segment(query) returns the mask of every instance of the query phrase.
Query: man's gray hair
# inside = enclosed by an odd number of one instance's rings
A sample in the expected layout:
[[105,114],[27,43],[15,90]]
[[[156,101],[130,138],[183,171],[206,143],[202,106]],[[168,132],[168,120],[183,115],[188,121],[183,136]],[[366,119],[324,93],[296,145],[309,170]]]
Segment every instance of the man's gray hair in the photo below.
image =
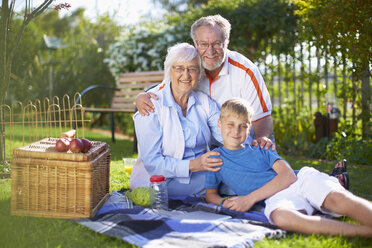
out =
[[230,33],[231,29],[231,25],[228,20],[221,16],[222,15],[216,14],[218,15],[212,15],[204,17],[202,17],[193,23],[190,34],[192,39],[193,39],[194,43],[196,43],[196,31],[199,27],[204,26],[210,26],[214,27],[218,26],[221,31],[223,36],[222,38],[225,39],[221,42],[229,41]]
[[200,57],[195,47],[187,43],[179,43],[175,45],[168,48],[168,50],[164,63],[164,75],[165,79],[170,79],[170,70],[174,63],[177,62],[188,62],[196,58],[197,58],[200,73],[199,80],[203,71],[204,71],[202,66]]

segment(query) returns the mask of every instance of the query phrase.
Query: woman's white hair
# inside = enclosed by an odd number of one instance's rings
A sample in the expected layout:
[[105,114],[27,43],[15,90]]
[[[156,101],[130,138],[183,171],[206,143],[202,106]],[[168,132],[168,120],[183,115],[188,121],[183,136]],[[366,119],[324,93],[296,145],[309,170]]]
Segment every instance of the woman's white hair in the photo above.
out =
[[195,47],[187,43],[180,43],[168,48],[168,50],[166,58],[164,62],[164,78],[166,79],[170,79],[170,70],[174,63],[177,62],[188,62],[196,58],[197,58],[200,73],[199,78],[199,80],[201,76],[203,71],[204,71],[202,66],[200,57]]

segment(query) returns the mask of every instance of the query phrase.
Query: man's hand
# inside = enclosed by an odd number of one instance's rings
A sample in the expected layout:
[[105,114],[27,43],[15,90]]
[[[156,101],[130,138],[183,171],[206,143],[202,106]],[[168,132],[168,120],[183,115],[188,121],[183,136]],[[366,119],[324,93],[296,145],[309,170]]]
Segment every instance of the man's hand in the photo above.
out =
[[136,106],[139,112],[142,116],[148,116],[150,112],[154,112],[154,106],[150,99],[152,98],[156,100],[158,100],[158,98],[156,94],[149,92],[143,92],[139,94],[138,94],[136,98]]
[[245,196],[236,196],[228,199],[224,201],[223,206],[224,207],[232,210],[245,212],[249,210],[255,203],[253,199],[247,195]]
[[267,150],[271,147],[274,152],[275,150],[275,144],[267,137],[271,137],[273,129],[273,124],[271,115],[261,119],[253,122],[253,127],[256,137],[260,137],[255,140],[252,143],[253,146],[258,146],[260,142],[260,147],[263,148],[265,147],[266,151]]
[[190,172],[205,171],[210,171],[215,172],[220,170],[220,167],[223,163],[221,158],[209,158],[212,156],[219,156],[220,154],[221,153],[210,151],[206,153],[197,158],[190,160],[189,170]]
[[266,137],[262,137],[258,138],[252,141],[252,145],[257,147],[259,144],[261,149],[264,148],[266,149],[264,150],[268,150],[271,146],[272,151],[275,151],[276,148],[275,143],[272,142],[271,139],[270,139]]

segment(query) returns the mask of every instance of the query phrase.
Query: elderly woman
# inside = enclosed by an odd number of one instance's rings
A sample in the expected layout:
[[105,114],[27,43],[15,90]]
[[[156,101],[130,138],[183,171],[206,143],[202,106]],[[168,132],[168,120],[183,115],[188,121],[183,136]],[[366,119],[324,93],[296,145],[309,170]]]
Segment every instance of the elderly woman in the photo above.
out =
[[220,154],[213,152],[208,152],[208,148],[214,140],[222,141],[217,125],[219,114],[219,106],[204,93],[194,91],[202,70],[200,58],[196,49],[188,43],[181,43],[169,48],[164,64],[164,80],[155,91],[159,99],[153,101],[156,110],[148,116],[142,116],[137,112],[134,116],[134,122],[138,141],[139,151],[137,162],[133,168],[130,183],[131,188],[149,185],[149,176],[157,174],[165,175],[169,196],[190,195],[203,195],[205,191],[205,171],[218,171],[222,161],[216,158],[209,158]]

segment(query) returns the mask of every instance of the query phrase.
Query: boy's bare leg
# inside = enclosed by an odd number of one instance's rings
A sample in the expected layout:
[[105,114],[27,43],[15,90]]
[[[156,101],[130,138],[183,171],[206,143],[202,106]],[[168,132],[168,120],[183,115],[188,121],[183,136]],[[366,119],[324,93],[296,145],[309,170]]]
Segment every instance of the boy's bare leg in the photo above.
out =
[[299,232],[309,234],[314,233],[336,235],[354,236],[356,235],[372,237],[372,203],[345,190],[340,191],[334,191],[328,194],[324,201],[322,207],[331,212],[350,217],[362,225],[356,225],[317,216],[309,216],[298,211],[280,208],[272,212],[272,218],[275,224],[285,230]]
[[332,212],[349,217],[360,223],[360,224],[372,227],[372,203],[367,200],[357,196],[348,191],[335,191],[328,194],[328,195],[325,199],[322,207]]
[[309,216],[298,211],[281,208],[278,208],[272,212],[271,216],[274,224],[283,229],[289,231],[297,232],[306,234],[310,234],[317,233],[315,234],[337,235],[341,234],[345,236],[359,236],[372,237],[372,227],[366,226],[355,225],[339,221],[318,216]]

